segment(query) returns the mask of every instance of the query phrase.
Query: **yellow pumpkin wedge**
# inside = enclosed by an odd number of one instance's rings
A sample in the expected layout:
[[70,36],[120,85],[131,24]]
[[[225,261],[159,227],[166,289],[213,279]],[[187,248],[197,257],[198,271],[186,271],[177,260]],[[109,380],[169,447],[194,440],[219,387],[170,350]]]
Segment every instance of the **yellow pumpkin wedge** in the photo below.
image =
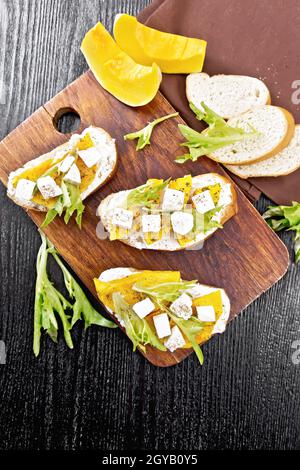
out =
[[[222,295],[220,290],[216,290],[216,291],[193,300],[193,307],[202,306],[207,306],[212,305],[215,311],[216,319],[217,321],[221,316],[223,311],[222,300]],[[196,337],[196,342],[200,345],[209,340],[213,333],[214,323],[207,322],[200,333]],[[186,349],[193,347],[191,343],[187,341],[183,348]]]
[[114,37],[120,48],[137,62],[146,66],[150,65],[154,62],[159,66],[162,72],[167,73],[183,73],[202,72],[206,49],[206,41],[198,39],[162,32],[139,23],[135,17],[125,14],[116,15],[114,26]]
[[184,192],[185,197],[184,202],[186,205],[190,199],[190,195],[192,187],[192,176],[190,175],[186,175],[186,176],[178,178],[174,180],[171,180],[167,188],[174,189]]
[[104,26],[99,22],[87,33],[82,42],[81,49],[90,68],[101,86],[119,100],[127,105],[135,107],[144,105],[150,102],[155,96],[159,88],[161,80],[161,72],[158,66],[154,63],[149,66],[138,65],[134,60],[121,50]]
[[144,270],[146,271],[137,272],[127,277],[107,282],[100,281],[99,279],[94,279],[94,282],[97,293],[100,300],[105,306],[113,310],[114,307],[112,297],[113,292],[119,292],[124,297],[125,301],[131,305],[143,299],[144,295],[137,292],[132,289],[133,285],[137,283],[145,287],[143,288],[152,286],[156,284],[160,284],[172,282],[180,282],[180,272],[176,271],[152,271]]

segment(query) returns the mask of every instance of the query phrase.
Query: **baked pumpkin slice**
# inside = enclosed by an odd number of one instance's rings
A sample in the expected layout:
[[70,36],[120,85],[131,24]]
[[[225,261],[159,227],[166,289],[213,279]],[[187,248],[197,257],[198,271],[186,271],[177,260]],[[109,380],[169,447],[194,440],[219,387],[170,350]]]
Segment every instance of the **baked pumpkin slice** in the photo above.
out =
[[215,334],[221,333],[225,330],[230,314],[230,301],[224,289],[204,285],[194,281],[183,281],[179,271],[153,271],[149,270],[141,271],[130,268],[114,268],[105,271],[94,281],[98,296],[109,312],[113,314],[123,328],[133,344],[133,349],[140,348],[145,354],[149,345],[163,352],[169,351],[172,353],[180,349],[193,348],[201,364],[203,363],[203,356],[200,346]]
[[43,227],[47,226],[58,216],[64,215],[64,220],[67,224],[74,213],[76,221],[81,228],[82,215],[84,210],[83,200],[107,182],[113,175],[117,165],[117,154],[115,140],[105,131],[101,128],[91,126],[87,128],[80,134],[74,134],[68,142],[43,155],[28,162],[22,167],[10,173],[8,180],[7,195],[17,204],[24,208],[47,212]]
[[101,219],[104,228],[109,232],[110,240],[119,240],[138,249],[146,249],[172,251],[195,248],[216,231],[222,227],[237,211],[236,193],[232,183],[226,178],[214,172],[193,177],[189,175],[173,180],[150,179],[145,184],[134,189],[111,194],[100,203],[97,213]]
[[158,91],[162,77],[161,72],[157,64],[152,63],[148,66],[144,66],[137,63],[119,47],[103,25],[99,21],[92,29],[88,31],[83,40],[81,45],[81,49],[89,66],[97,80],[105,90],[109,92],[120,101],[126,104],[134,107],[144,105],[148,103],[154,98]]
[[136,17],[125,14],[120,14],[116,16],[114,24],[114,36],[120,48],[137,62],[144,65],[150,65],[154,62],[159,66],[162,72],[167,73],[184,73],[201,72],[205,58],[206,46],[206,41],[201,39],[188,37],[164,32],[148,27],[137,21]]

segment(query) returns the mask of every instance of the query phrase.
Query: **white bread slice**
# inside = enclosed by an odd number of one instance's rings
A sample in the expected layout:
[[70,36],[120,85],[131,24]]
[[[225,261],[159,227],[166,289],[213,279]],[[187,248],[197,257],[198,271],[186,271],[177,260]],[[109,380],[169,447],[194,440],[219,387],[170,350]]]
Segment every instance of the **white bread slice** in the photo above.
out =
[[251,126],[260,133],[254,136],[224,147],[217,150],[208,156],[210,158],[216,161],[224,164],[241,165],[263,160],[271,157],[282,151],[290,142],[294,134],[295,125],[293,116],[286,110],[282,108],[269,105],[263,105],[239,116],[228,120],[228,124],[233,127],[239,127],[249,131]]
[[[206,239],[214,233],[219,228],[215,228],[206,233],[200,233],[196,235],[196,240],[182,247],[174,237],[170,237],[168,233],[160,239],[149,245],[144,241],[143,233],[134,231],[130,231],[127,239],[121,240],[124,243],[138,249],[144,249],[168,251],[176,251],[186,249],[190,249],[199,245]],[[222,225],[237,213],[237,196],[233,185],[227,178],[215,173],[209,173],[193,177],[192,182],[192,189],[200,188],[219,183],[221,186],[229,184],[230,188],[229,203],[223,205],[218,215],[218,220]],[[125,190],[117,193],[113,193],[102,200],[98,208],[97,213],[105,229],[109,232],[112,211],[116,208],[124,208],[127,204],[127,198],[131,190]]]
[[15,177],[21,174],[26,170],[33,168],[50,159],[53,159],[53,165],[55,165],[55,160],[59,161],[66,152],[71,149],[77,141],[87,133],[89,133],[96,147],[101,153],[101,158],[97,166],[94,180],[91,183],[81,194],[82,201],[83,200],[106,183],[113,175],[116,169],[117,163],[117,154],[115,141],[106,131],[101,128],[90,126],[83,131],[80,135],[74,134],[69,141],[61,145],[48,153],[34,159],[28,162],[22,167],[13,172],[11,172],[8,179],[7,194],[15,203],[26,209],[31,209],[44,212],[48,211],[47,207],[37,203],[16,197],[16,189],[13,183]]
[[300,125],[296,125],[294,135],[289,145],[275,156],[259,162],[255,162],[249,165],[225,165],[227,169],[236,175],[244,179],[252,177],[276,177],[290,174],[299,168],[300,168]]
[[254,77],[235,75],[220,75],[210,76],[205,73],[194,73],[187,76],[186,83],[186,91],[187,99],[200,109],[202,101],[210,108],[225,119],[228,119],[239,115],[259,106],[267,104],[271,104],[271,99],[269,91],[265,84],[260,80]]
[[[222,305],[223,308],[221,316],[219,317],[214,326],[212,331],[212,335],[219,334],[224,332],[229,319],[231,306],[229,297],[224,289],[206,285],[204,284],[197,284],[197,291],[199,291],[195,297],[199,297],[207,295],[211,293],[219,290],[221,291]],[[125,267],[120,267],[116,268],[112,268],[102,272],[99,277],[100,281],[109,283],[111,281],[125,278],[136,273],[141,272],[141,270],[137,270],[133,268]],[[122,319],[118,318],[116,314],[109,309],[108,309],[110,313],[113,313],[117,318],[122,327],[124,325]]]

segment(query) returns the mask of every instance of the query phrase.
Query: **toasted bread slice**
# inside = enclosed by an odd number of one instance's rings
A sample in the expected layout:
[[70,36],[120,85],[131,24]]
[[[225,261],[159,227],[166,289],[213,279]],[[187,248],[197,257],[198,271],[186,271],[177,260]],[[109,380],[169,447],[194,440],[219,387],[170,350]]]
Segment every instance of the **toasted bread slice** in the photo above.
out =
[[[190,291],[186,291],[194,298],[199,298],[214,293],[212,292],[221,291],[222,307],[222,313],[215,323],[212,330],[211,335],[224,333],[229,319],[231,306],[229,297],[224,289],[199,283],[196,287],[191,288]],[[99,281],[103,283],[108,283],[126,278],[132,275],[143,272],[141,270],[137,270],[133,268],[127,267],[120,267],[116,268],[112,268],[102,272],[99,277]],[[117,319],[121,326],[125,326],[123,321],[110,308],[106,306],[107,310],[115,315]],[[188,347],[192,347],[188,344],[182,348]],[[95,280],[96,289],[97,287],[97,280]]]
[[[48,153],[34,159],[28,162],[22,167],[13,172],[11,172],[8,179],[7,194],[15,203],[26,209],[31,209],[44,212],[48,211],[50,207],[45,199],[44,204],[41,197],[30,200],[24,199],[16,194],[16,188],[17,182],[21,179],[20,176],[24,174],[24,179],[28,179],[33,181],[37,180],[34,176],[35,172],[38,167],[47,166],[47,162],[51,162],[51,166],[54,166],[62,161],[67,153],[72,150],[75,144],[88,133],[92,140],[96,149],[101,157],[99,161],[93,169],[94,175],[90,183],[85,185],[82,190],[81,195],[82,200],[83,200],[107,182],[114,174],[117,164],[117,154],[115,141],[106,131],[101,128],[91,126],[85,129],[81,135],[74,134],[69,141],[61,145]],[[50,198],[51,203],[54,204]]]
[[[215,173],[209,173],[200,175],[192,178],[192,193],[198,190],[219,184],[226,195],[223,202],[223,198],[218,201],[217,206],[221,207],[216,217],[216,221],[223,225],[233,216],[237,213],[237,196],[233,185],[227,178]],[[161,239],[157,240],[150,244],[146,243],[144,235],[141,229],[136,231],[132,229],[127,232],[127,237],[121,240],[122,242],[138,249],[146,249],[168,251],[173,251],[195,248],[216,231],[219,227],[215,227],[206,232],[201,232],[196,234],[195,239],[189,242],[184,247],[180,244],[177,238],[169,233],[164,234]],[[115,209],[127,207],[127,200],[128,196],[132,190],[125,190],[110,195],[103,200],[99,205],[97,213],[101,219],[104,228],[110,233],[112,214]]]
[[229,165],[242,165],[251,163],[255,161],[262,161],[274,156],[283,150],[290,142],[294,134],[295,125],[293,116],[286,110],[282,108],[269,105],[265,105],[254,109],[237,117],[229,119],[228,124],[233,127],[238,127],[247,130],[254,128],[259,134],[219,149],[207,156],[218,162]]
[[210,76],[205,73],[194,73],[187,76],[186,83],[186,93],[188,101],[192,103],[200,109],[203,101],[208,107],[212,109],[218,114],[225,119],[229,119],[237,116],[257,107],[267,104],[271,104],[271,100],[269,91],[265,84],[260,80],[254,77],[235,75],[220,75]]
[[255,162],[249,165],[225,165],[228,170],[240,177],[244,179],[252,177],[276,177],[290,174],[299,168],[300,168],[300,125],[296,125],[294,135],[289,145],[276,155],[268,159],[259,162]]

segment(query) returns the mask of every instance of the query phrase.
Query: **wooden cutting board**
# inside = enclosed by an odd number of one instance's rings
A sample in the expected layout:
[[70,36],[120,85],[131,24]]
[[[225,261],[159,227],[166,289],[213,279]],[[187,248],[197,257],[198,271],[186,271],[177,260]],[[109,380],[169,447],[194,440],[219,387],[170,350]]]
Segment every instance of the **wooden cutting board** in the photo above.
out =
[[[176,124],[183,122],[181,118],[166,121],[154,130],[151,145],[141,152],[135,152],[135,143],[123,140],[124,134],[143,127],[149,121],[175,111],[160,93],[149,105],[136,109],[122,104],[100,87],[89,70],[38,110],[0,143],[0,178],[6,185],[8,174],[28,161],[54,148],[69,139],[70,135],[60,134],[55,125],[59,116],[70,109],[75,111],[81,116],[81,125],[78,132],[91,124],[102,127],[116,138],[119,160],[117,172],[111,181],[87,200],[82,231],[71,221],[67,227],[61,220],[55,221],[44,231],[63,257],[90,291],[96,296],[93,279],[108,268],[129,266],[140,269],[167,270],[180,270],[183,279],[197,279],[201,282],[225,288],[232,303],[231,319],[280,279],[287,270],[289,260],[287,250],[278,237],[274,234],[242,193],[237,188],[239,213],[203,245],[203,249],[195,251],[163,252],[146,250],[140,251],[119,242],[99,239],[95,233],[99,220],[96,215],[96,209],[102,199],[112,192],[135,187],[144,183],[149,178],[175,178],[190,173],[194,175],[209,172],[225,173],[218,164],[205,158],[200,159],[197,163],[182,166],[174,163],[174,157],[183,152],[178,145],[182,139]],[[152,363],[159,366],[168,366],[178,363],[190,354],[192,350],[183,350],[173,353],[162,353],[148,346],[146,357]],[[45,215],[29,210],[29,215],[39,227]]]

